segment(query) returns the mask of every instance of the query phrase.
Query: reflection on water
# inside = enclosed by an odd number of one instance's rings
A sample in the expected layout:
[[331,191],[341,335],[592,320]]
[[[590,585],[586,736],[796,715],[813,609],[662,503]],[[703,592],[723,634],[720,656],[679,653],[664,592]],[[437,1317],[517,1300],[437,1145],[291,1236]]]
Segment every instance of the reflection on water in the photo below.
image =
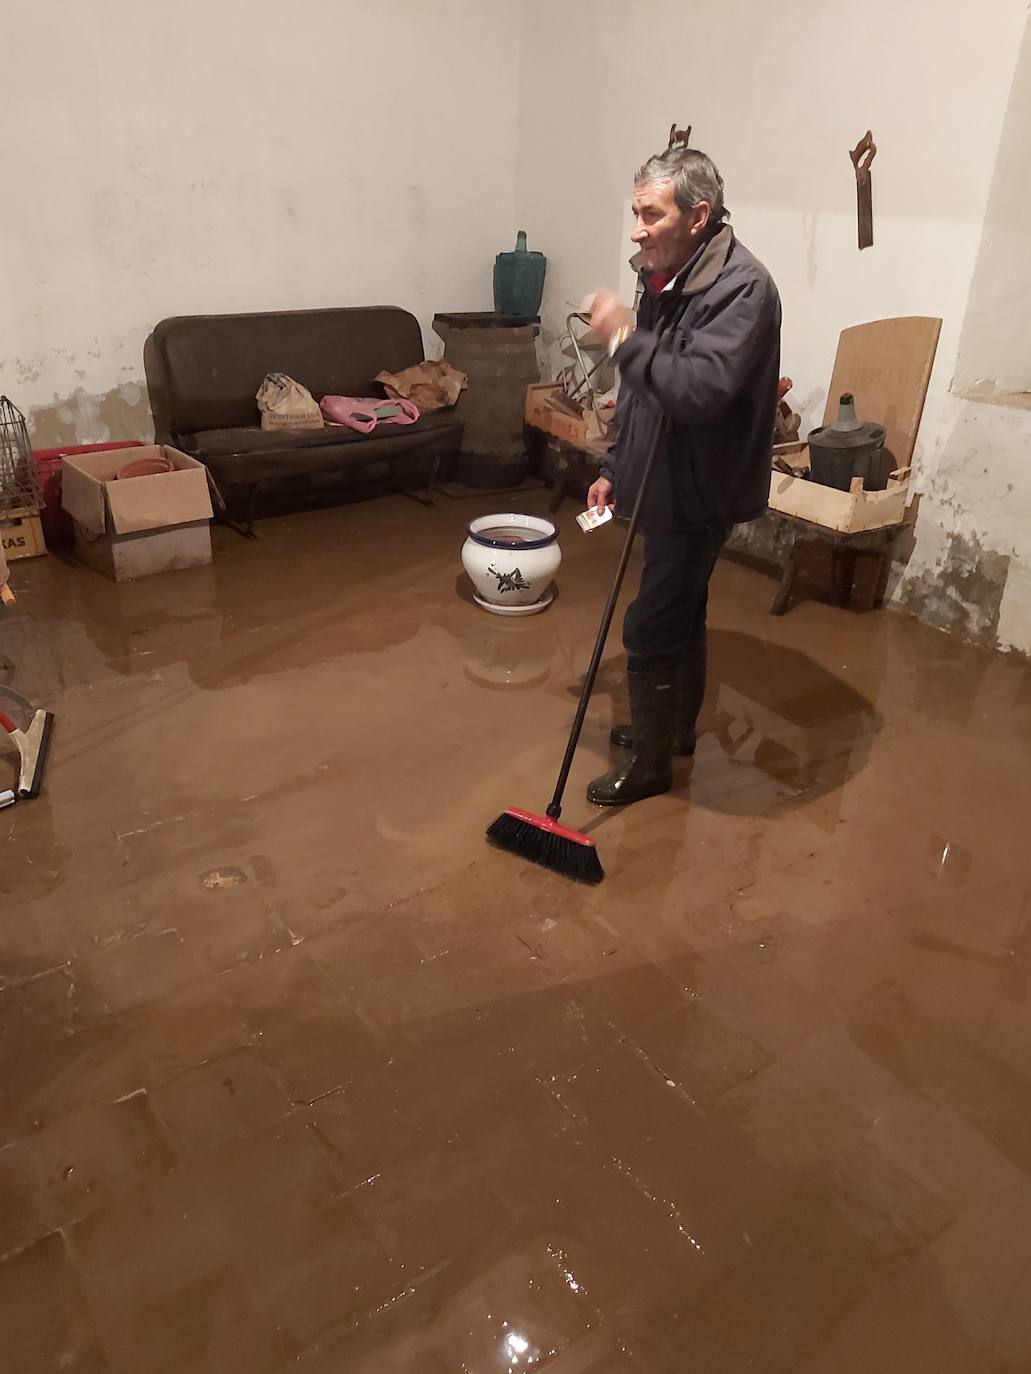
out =
[[466,678],[477,686],[496,691],[522,691],[543,685],[550,675],[555,643],[555,632],[546,624],[504,619],[483,614],[465,630],[461,638],[463,669]]
[[[829,793],[866,767],[871,744],[880,729],[880,718],[872,702],[809,655],[741,632],[717,629],[709,633],[709,668],[706,696],[698,722],[698,746],[688,774],[691,801],[707,808],[737,814],[758,814]],[[625,720],[625,659],[604,663],[597,691],[613,697],[612,718]]]

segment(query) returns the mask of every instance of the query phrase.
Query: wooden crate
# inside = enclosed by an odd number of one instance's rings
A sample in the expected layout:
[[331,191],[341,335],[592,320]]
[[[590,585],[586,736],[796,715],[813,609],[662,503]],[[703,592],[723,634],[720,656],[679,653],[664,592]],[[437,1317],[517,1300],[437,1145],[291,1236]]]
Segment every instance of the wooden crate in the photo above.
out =
[[[884,491],[864,491],[861,480],[855,479],[847,492],[773,470],[770,483],[769,508],[826,528],[834,533],[858,533],[901,525],[911,518],[910,468],[942,323],[937,317],[900,317],[853,326],[841,332],[823,419],[824,426],[834,422],[841,393],[852,392],[860,419],[885,425],[885,450],[895,466]],[[793,468],[809,468],[808,447],[802,442],[776,445],[773,457],[784,456]]]
[[550,409],[548,402],[550,398],[563,390],[559,383],[532,383],[527,387],[524,417],[527,423],[546,432],[546,423]]
[[574,447],[585,449],[594,443],[606,440],[607,435],[601,432],[597,417],[590,408],[578,417],[551,402],[564,393],[560,383],[530,384],[527,391],[524,415],[526,423]]
[[[795,477],[775,469],[772,474],[768,502],[770,509],[817,524],[835,533],[856,533],[901,525],[906,521],[910,490],[910,471],[909,467],[891,473],[885,490],[865,491],[861,477],[853,478],[848,492],[820,484],[803,477]],[[809,465],[807,445],[794,443],[775,446],[775,455],[784,456],[794,469],[807,469]]]
[[28,510],[18,510],[0,514],[0,539],[5,557],[9,563],[19,559],[39,556],[46,553],[46,547],[43,535],[41,520],[38,513]]

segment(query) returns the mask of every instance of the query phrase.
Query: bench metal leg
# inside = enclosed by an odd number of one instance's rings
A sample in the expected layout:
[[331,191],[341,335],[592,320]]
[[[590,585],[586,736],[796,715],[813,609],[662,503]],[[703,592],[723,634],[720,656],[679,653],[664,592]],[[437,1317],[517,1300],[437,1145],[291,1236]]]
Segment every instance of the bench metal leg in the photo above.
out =
[[439,451],[433,450],[427,489],[427,504],[433,505],[435,501],[436,489],[441,467],[442,460]]
[[435,448],[431,455],[430,469],[426,489],[424,493],[405,487],[398,487],[395,480],[395,468],[393,460],[391,464],[391,485],[402,494],[424,506],[430,507],[435,505],[436,490],[441,466],[441,455]]
[[228,505],[210,470],[205,467],[208,486],[216,519],[222,524],[245,538],[253,539],[257,538],[252,522],[250,527],[246,527],[233,518]]

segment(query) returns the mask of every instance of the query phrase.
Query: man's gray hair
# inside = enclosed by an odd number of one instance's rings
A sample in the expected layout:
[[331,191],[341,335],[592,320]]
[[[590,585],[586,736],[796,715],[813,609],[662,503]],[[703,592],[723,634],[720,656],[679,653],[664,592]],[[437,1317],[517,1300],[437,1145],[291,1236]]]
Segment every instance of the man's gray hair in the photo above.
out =
[[703,201],[710,205],[713,220],[718,221],[728,213],[724,204],[724,182],[711,157],[697,149],[674,146],[648,159],[639,169],[635,177],[635,184],[672,184],[676,205],[683,211],[689,211]]

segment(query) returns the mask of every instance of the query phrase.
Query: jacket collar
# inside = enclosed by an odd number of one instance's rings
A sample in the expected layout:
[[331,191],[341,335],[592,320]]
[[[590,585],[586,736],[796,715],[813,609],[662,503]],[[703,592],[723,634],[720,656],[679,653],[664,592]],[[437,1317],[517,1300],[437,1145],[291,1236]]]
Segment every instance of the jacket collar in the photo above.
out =
[[[723,270],[735,241],[733,230],[728,224],[723,224],[707,241],[699,255],[683,269],[682,276],[676,280],[671,290],[674,294],[693,295],[713,285]],[[640,275],[641,271],[641,254],[637,253],[630,260],[630,264]]]

